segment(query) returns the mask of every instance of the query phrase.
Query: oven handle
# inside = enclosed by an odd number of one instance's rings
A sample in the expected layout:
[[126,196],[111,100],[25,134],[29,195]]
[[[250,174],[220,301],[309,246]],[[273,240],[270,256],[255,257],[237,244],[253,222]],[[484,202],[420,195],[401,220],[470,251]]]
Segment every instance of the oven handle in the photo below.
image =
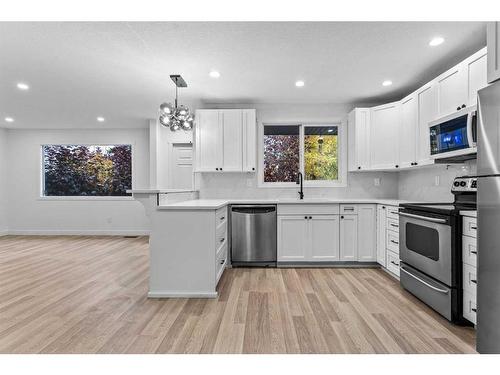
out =
[[444,294],[448,294],[450,292],[447,290],[445,290],[437,288],[418,277],[409,272],[402,267],[400,267],[400,270],[428,287],[436,291]]
[[419,219],[431,222],[438,223],[446,223],[446,219],[435,218],[418,215],[411,214],[399,212],[399,215],[402,216]]

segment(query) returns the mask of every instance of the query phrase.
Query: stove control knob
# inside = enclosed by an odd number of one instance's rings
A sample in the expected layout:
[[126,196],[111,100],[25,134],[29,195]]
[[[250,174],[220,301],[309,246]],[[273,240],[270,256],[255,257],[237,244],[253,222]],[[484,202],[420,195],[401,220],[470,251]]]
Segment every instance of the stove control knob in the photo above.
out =
[[465,187],[466,186],[466,182],[465,181],[461,181],[460,184],[461,187]]

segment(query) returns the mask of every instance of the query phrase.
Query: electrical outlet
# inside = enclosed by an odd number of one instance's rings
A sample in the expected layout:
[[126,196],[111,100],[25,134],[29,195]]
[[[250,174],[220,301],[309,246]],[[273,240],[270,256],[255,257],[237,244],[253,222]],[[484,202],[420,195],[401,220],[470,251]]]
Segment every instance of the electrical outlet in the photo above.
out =
[[253,179],[249,178],[246,180],[246,186],[249,187],[253,187]]
[[441,176],[437,175],[436,174],[434,182],[435,186],[439,186],[440,184],[440,177]]
[[374,178],[374,186],[380,186],[380,178],[376,177],[378,178]]

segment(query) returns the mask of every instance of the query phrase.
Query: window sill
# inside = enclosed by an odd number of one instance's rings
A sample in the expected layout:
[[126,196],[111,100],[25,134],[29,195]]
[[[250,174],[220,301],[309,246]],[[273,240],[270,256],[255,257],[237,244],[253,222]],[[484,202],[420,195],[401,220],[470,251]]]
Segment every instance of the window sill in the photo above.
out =
[[130,196],[41,196],[36,200],[43,201],[132,201],[135,199]]

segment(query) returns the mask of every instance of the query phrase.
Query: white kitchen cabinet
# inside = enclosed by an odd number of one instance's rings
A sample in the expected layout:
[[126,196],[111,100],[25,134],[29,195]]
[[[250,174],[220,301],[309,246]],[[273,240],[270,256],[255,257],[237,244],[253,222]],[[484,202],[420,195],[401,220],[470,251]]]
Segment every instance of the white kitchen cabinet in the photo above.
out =
[[438,114],[438,108],[436,86],[433,81],[416,91],[417,105],[417,117],[418,121],[417,126],[418,126],[417,133],[417,159],[416,161],[417,165],[426,165],[434,163],[430,157],[430,147],[429,122],[436,119]]
[[378,205],[377,208],[377,263],[386,268],[386,205]]
[[399,131],[399,166],[402,168],[410,167],[416,165],[416,150],[417,142],[416,142],[418,130],[417,98],[416,94],[412,94],[401,100],[401,125]]
[[358,215],[340,215],[340,261],[356,261],[358,256]]
[[294,261],[304,261],[308,259],[309,237],[308,229],[309,223],[307,216],[298,215],[282,216],[278,215],[278,220],[278,261],[283,261],[287,262]]
[[468,101],[467,105],[477,105],[477,92],[481,89],[487,86],[487,52],[486,47],[482,49],[464,61],[463,65],[466,72],[467,79],[466,83],[467,85],[467,97]]
[[309,220],[310,250],[310,261],[339,261],[339,215],[313,215]]
[[437,77],[435,81],[437,90],[438,112],[438,117],[446,116],[454,112],[467,105],[468,100],[466,80],[467,79],[465,70],[463,65],[459,64]]
[[256,170],[256,145],[255,110],[227,109],[222,110],[197,110],[196,115],[195,136],[196,172],[251,172]]
[[255,172],[257,163],[256,158],[257,147],[256,128],[256,109],[244,109],[243,112],[243,171],[248,172]]
[[196,172],[212,172],[220,169],[223,163],[222,155],[223,139],[222,122],[220,118],[220,111],[216,110],[200,110],[196,112],[195,138]]
[[348,159],[349,171],[366,170],[370,168],[369,136],[370,116],[370,108],[356,108],[348,114]]
[[377,219],[377,212],[376,205],[372,204],[360,204],[358,207],[358,225],[357,229],[358,241],[357,260],[361,262],[371,262],[377,260],[377,225],[376,227]]
[[487,61],[487,82],[492,83],[500,79],[500,22],[488,22],[487,27],[487,46],[488,50]]
[[370,115],[370,143],[370,161],[371,169],[389,169],[398,168],[399,149],[398,145],[399,141],[400,111],[400,102],[395,102],[371,108]]

